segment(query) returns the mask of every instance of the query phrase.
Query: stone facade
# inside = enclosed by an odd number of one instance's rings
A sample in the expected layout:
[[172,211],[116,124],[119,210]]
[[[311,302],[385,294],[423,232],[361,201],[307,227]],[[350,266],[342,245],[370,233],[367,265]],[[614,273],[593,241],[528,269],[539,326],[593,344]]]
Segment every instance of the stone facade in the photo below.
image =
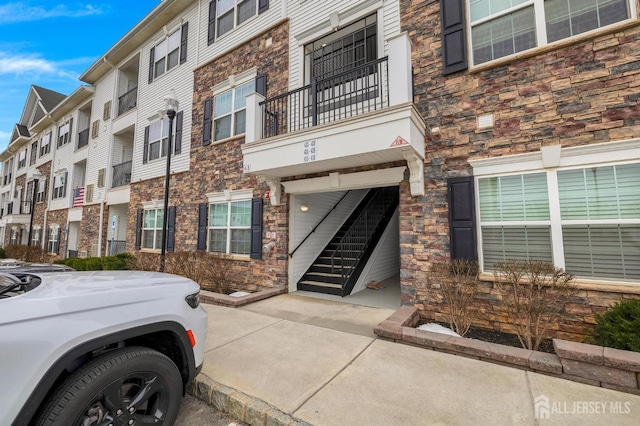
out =
[[51,254],[51,260],[60,259],[64,258],[65,251],[67,235],[65,234],[65,230],[68,218],[68,209],[61,209],[59,210],[55,210],[49,211],[47,215],[47,219],[46,228],[43,228],[44,230],[43,240],[46,245],[47,239],[47,233],[51,225],[55,225],[59,226],[62,231],[60,234],[59,249],[59,254]]
[[[78,247],[78,251],[86,251],[88,256],[97,255],[97,253],[91,253],[95,242],[99,241],[100,231],[100,204],[95,204],[93,205],[87,205],[83,206],[82,220],[80,224]],[[109,217],[106,210],[102,216],[103,220],[102,227],[102,237],[101,252],[104,257],[107,253],[107,241]]]
[[[637,56],[640,45],[640,24],[613,32],[602,32],[590,39],[553,50],[541,50],[539,54],[476,72],[464,71],[444,77],[442,71],[442,44],[439,2],[434,0],[411,1],[400,0],[402,29],[410,35],[415,76],[415,102],[427,122],[428,129],[439,129],[427,135],[425,173],[427,196],[412,199],[412,204],[404,205],[401,217],[401,244],[403,304],[416,304],[424,318],[437,318],[441,308],[430,301],[424,284],[427,272],[434,261],[446,259],[449,255],[449,233],[446,178],[473,174],[468,160],[538,151],[541,147],[560,144],[567,147],[627,139],[640,136],[640,61]],[[598,290],[585,289],[568,307],[569,319],[557,325],[554,337],[579,339],[591,330],[594,315],[621,298],[640,296],[640,291],[624,290],[611,291],[601,286]],[[481,315],[477,325],[507,331],[506,315],[500,305],[500,298],[492,282],[483,283],[479,303]],[[494,114],[495,126],[488,130],[477,130],[476,117],[488,113]]]
[[[198,204],[207,202],[207,194],[233,190],[253,189],[253,197],[263,197],[263,243],[268,242],[265,237],[266,232],[276,232],[277,238],[275,251],[259,260],[241,259],[234,260],[233,273],[239,287],[249,290],[282,286],[287,282],[288,216],[288,196],[282,196],[280,206],[272,206],[265,196],[268,186],[258,181],[257,177],[243,175],[243,159],[241,147],[244,142],[244,136],[229,139],[203,147],[203,112],[204,100],[212,95],[211,88],[227,79],[230,74],[238,74],[257,66],[257,73],[267,73],[267,97],[286,92],[288,87],[288,46],[289,40],[288,21],[268,30],[232,51],[195,70],[194,87],[190,172],[172,175],[169,198],[171,205],[176,206],[176,250],[194,250],[197,245]],[[145,202],[155,199],[164,199],[164,178],[158,178],[131,185],[130,211],[135,212]],[[135,214],[129,214],[128,250],[133,251],[132,243],[135,239]],[[273,43],[267,47],[266,42],[270,37]]]

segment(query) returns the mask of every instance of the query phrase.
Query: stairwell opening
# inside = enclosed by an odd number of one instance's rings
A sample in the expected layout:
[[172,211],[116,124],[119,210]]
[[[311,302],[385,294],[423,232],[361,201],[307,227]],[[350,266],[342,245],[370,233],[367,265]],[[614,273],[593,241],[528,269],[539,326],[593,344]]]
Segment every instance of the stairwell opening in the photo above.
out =
[[290,210],[289,291],[310,296],[343,301],[356,304],[394,309],[400,307],[400,262],[398,209],[399,205],[399,189],[397,185],[372,188],[334,191],[318,193],[292,195]]

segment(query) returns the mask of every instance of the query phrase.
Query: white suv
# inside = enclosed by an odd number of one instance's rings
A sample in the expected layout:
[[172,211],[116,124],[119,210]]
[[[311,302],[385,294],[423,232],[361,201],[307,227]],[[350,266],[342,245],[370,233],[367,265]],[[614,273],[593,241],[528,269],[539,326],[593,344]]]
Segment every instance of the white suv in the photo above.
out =
[[172,425],[180,406],[186,384],[195,377],[202,365],[207,324],[206,313],[198,303],[199,286],[191,280],[173,275],[148,272],[114,271],[48,273],[14,271],[10,273],[0,273],[0,425],[59,425],[64,426],[160,424]]

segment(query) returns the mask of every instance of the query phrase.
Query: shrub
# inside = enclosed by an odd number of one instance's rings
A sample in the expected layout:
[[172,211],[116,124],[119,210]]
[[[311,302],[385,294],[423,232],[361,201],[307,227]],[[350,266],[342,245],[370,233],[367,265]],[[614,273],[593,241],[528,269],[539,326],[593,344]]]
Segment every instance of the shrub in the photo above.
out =
[[573,276],[549,263],[540,261],[534,261],[509,260],[494,264],[496,284],[501,293],[504,304],[507,310],[509,321],[515,328],[517,336],[522,346],[527,349],[537,350],[540,344],[545,337],[550,324],[556,323],[565,314],[564,307],[567,301],[577,293],[577,289],[573,283]]
[[444,315],[448,322],[451,329],[463,337],[468,332],[477,311],[471,307],[478,289],[478,266],[477,262],[458,259],[456,260],[434,263],[428,276],[427,287],[431,296],[438,298],[446,307]]
[[225,254],[202,252],[204,251],[182,251],[178,252],[167,253],[165,271],[171,273],[189,278],[201,285],[204,288],[220,293],[227,294],[234,285],[231,268],[232,264],[231,257]]
[[152,253],[138,252],[125,259],[125,262],[128,270],[154,271],[158,271],[159,267],[159,255]]
[[592,341],[598,345],[619,349],[640,352],[640,299],[628,299],[615,304],[607,311],[604,314],[596,315],[595,335]]
[[23,260],[29,262],[42,262],[47,260],[47,255],[48,253],[39,246],[13,245],[7,245],[3,251],[4,256],[12,259]]
[[6,258],[5,249],[2,247],[0,247],[0,258]]

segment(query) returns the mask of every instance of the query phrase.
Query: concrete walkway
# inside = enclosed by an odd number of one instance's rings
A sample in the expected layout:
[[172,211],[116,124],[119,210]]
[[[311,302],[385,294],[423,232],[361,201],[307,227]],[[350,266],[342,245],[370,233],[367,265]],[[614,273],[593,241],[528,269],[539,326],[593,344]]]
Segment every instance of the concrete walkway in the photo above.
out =
[[[471,359],[375,339],[370,330],[391,314],[391,310],[371,308],[286,294],[238,309],[204,305],[209,314],[209,330],[204,367],[198,380],[209,383],[199,396],[250,424],[282,424],[307,423],[313,425],[549,425],[640,425],[640,396],[613,391]],[[548,414],[547,418],[535,419],[536,406],[541,416]]]

